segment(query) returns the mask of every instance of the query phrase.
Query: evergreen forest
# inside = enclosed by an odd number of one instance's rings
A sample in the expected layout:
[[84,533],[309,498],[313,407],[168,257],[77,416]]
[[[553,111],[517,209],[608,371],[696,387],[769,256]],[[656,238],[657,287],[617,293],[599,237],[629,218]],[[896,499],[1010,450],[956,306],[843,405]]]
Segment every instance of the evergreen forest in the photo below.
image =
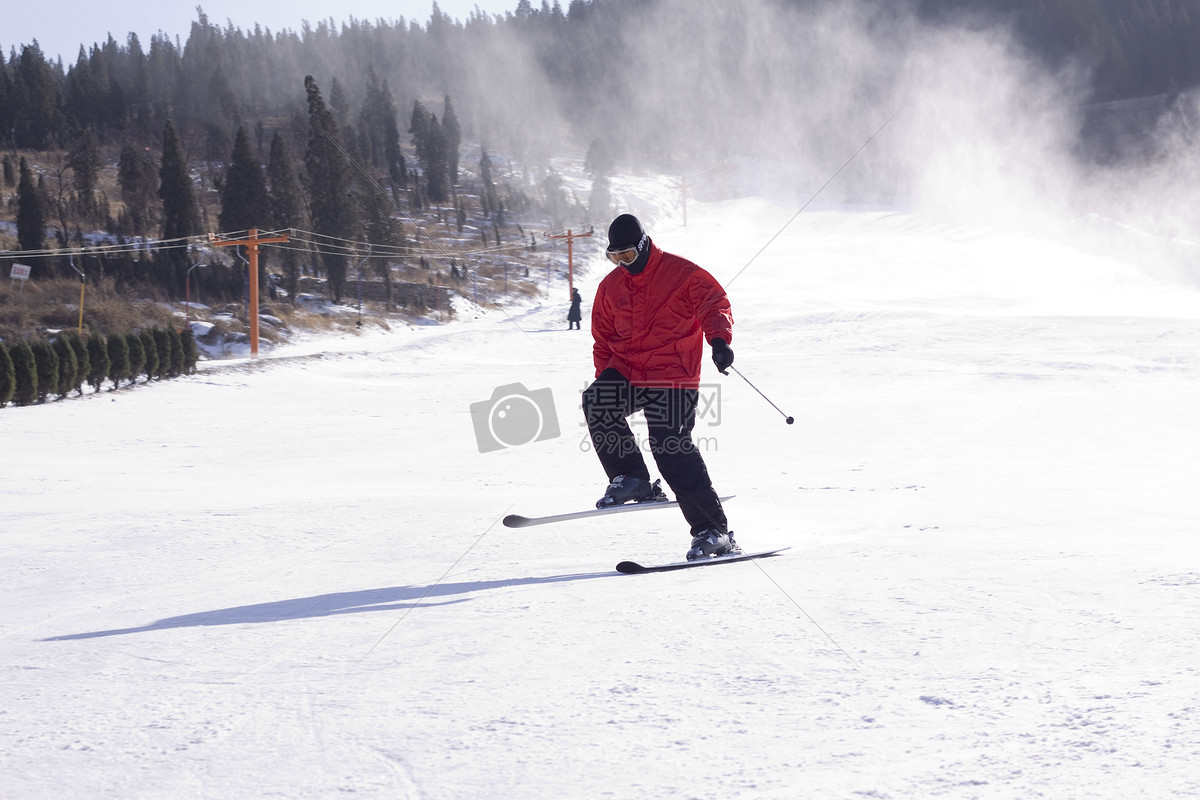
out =
[[[207,303],[243,300],[246,284],[244,256],[207,246],[209,237],[244,238],[250,229],[290,232],[288,244],[262,249],[261,280],[270,296],[293,300],[314,288],[335,302],[360,300],[367,281],[389,307],[433,308],[474,274],[495,283],[501,262],[511,262],[523,278],[546,233],[599,228],[611,217],[606,182],[615,169],[677,171],[722,160],[740,147],[753,148],[779,93],[740,92],[699,77],[682,98],[656,92],[698,62],[757,87],[783,87],[806,114],[806,100],[838,65],[836,53],[821,54],[823,72],[804,34],[841,4],[818,0],[759,0],[755,5],[794,23],[796,47],[768,56],[756,52],[757,30],[744,2],[651,0],[515,0],[512,12],[455,19],[434,7],[429,20],[315,20],[298,30],[221,26],[198,10],[187,36],[113,39],[81,47],[73,63],[47,59],[36,43],[8,43],[0,56],[0,246],[5,280],[11,260],[34,266],[33,281],[84,282],[113,291],[172,300],[202,296]],[[860,0],[853,11],[872,48],[884,52],[912,17],[929,26],[1004,29],[1030,57],[1052,71],[1073,63],[1089,77],[1072,102],[1098,106],[1149,97],[1172,98],[1200,82],[1200,0],[913,0],[907,3]],[[583,194],[566,186],[553,161],[566,154],[581,159],[591,184]],[[863,73],[846,93],[869,106],[879,75]],[[0,326],[4,340],[42,333]],[[0,305],[16,303],[11,287]]]

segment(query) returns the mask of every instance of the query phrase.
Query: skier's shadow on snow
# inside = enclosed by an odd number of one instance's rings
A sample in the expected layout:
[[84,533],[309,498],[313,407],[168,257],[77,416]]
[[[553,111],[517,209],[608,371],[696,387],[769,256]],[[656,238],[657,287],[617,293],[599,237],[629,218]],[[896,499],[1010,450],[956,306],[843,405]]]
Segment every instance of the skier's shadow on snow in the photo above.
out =
[[410,586],[335,593],[207,611],[167,618],[139,627],[69,634],[45,638],[46,642],[94,638],[190,627],[262,623],[381,611],[390,611],[463,603],[471,598],[467,597],[430,602],[431,598],[465,595],[492,589],[548,584],[615,576],[614,572],[596,572],[546,577],[435,584],[431,586]]

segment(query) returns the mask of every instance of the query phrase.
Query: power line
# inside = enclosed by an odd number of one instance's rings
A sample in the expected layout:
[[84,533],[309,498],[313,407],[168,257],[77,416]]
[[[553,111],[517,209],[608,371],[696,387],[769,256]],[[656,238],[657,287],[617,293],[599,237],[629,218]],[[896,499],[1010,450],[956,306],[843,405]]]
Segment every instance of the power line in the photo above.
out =
[[724,284],[727,288],[759,258],[771,245],[806,209],[871,143],[892,121],[905,106],[901,105],[897,108],[822,185],[786,223],[768,239],[768,240],[734,276]]
[[136,242],[81,246],[73,248],[9,251],[0,252],[0,258],[19,258],[23,259],[65,257],[94,255],[99,256],[178,249],[201,244],[204,239],[198,236],[164,240],[143,240]]

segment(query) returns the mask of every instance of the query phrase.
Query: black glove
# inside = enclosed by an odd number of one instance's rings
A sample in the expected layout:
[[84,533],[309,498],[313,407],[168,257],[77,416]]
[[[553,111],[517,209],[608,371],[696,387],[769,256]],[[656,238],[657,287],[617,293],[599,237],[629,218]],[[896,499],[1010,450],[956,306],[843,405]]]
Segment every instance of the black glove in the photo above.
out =
[[715,338],[711,341],[712,351],[712,359],[719,372],[724,375],[728,375],[728,369],[732,364],[734,360],[734,353],[725,340],[721,338]]

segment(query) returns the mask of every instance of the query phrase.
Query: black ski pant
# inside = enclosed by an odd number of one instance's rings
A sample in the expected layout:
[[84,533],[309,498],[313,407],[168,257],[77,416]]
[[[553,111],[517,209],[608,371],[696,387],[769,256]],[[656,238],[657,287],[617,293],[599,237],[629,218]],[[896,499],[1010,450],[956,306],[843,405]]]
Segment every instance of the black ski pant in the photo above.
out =
[[643,412],[648,428],[648,444],[662,477],[671,489],[693,534],[712,527],[727,531],[727,520],[720,501],[714,489],[705,463],[691,436],[695,421],[699,395],[698,389],[635,387],[617,370],[611,368],[603,371],[583,393],[583,409],[592,444],[610,481],[621,474],[650,482],[650,476],[641,450],[626,418],[639,411]]

